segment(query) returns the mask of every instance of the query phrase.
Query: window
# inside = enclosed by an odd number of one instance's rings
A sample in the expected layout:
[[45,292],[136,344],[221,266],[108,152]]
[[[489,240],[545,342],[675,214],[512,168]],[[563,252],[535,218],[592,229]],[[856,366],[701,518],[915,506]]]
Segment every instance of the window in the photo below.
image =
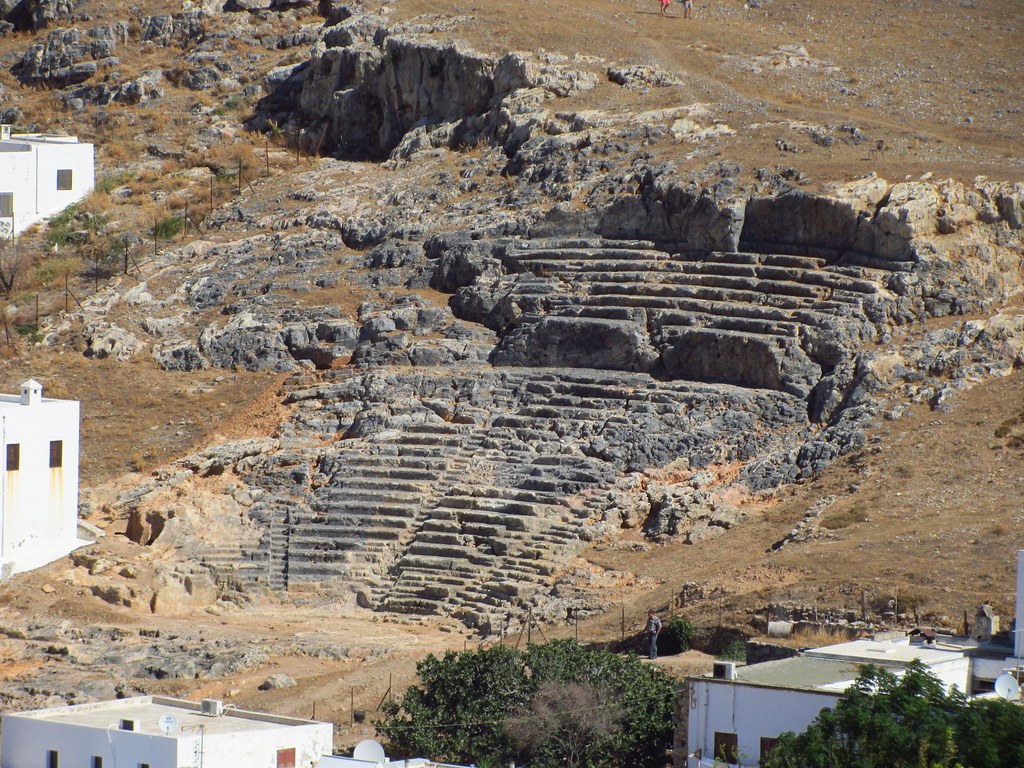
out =
[[295,768],[296,764],[296,748],[289,748],[287,749],[281,749],[277,751],[277,768]]
[[16,471],[20,469],[20,444],[13,443],[7,445],[6,452],[6,465],[7,471]]
[[734,764],[738,764],[738,739],[737,734],[724,732],[715,732],[714,739],[714,751],[713,758],[727,763]]
[[12,218],[14,216],[13,207],[13,193],[0,193],[0,217]]
[[139,768],[150,768],[150,764],[148,763],[139,763]]
[[58,752],[55,750],[48,750],[47,757],[47,768],[58,768]]
[[[58,468],[62,467],[62,441],[58,440],[49,442],[49,464],[50,468]],[[133,728],[123,728],[125,730],[133,730]],[[124,722],[132,722],[130,721],[121,721]]]
[[91,762],[91,768],[103,768],[103,758],[100,756],[93,756]]
[[760,759],[762,760],[766,757],[777,747],[779,742],[778,738],[772,737],[760,737]]
[[70,169],[57,170],[57,190],[62,191],[68,191],[72,190],[72,170]]

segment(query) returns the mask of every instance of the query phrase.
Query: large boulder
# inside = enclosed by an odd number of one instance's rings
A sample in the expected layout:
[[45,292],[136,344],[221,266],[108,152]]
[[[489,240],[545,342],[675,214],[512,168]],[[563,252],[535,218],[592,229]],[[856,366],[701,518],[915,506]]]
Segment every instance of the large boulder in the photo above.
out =
[[658,360],[658,353],[653,347],[645,328],[638,323],[605,319],[546,316],[535,322],[524,322],[507,334],[494,352],[492,362],[500,366],[538,366],[591,368],[630,371],[649,371]]

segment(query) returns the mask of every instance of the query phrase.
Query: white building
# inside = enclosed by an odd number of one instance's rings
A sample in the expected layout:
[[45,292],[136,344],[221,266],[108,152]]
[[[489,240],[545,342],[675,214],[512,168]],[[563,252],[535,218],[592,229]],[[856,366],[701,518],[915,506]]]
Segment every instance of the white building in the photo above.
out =
[[728,663],[716,662],[715,677],[690,678],[690,705],[688,725],[688,768],[703,768],[726,762],[755,767],[763,755],[774,746],[779,735],[787,731],[802,732],[825,707],[834,707],[842,693],[854,683],[863,665],[872,664],[899,675],[916,659],[948,685],[969,691],[969,661],[961,650],[935,648],[924,644],[912,644],[905,638],[901,641],[883,642],[860,640],[809,650],[791,658],[740,667]]
[[80,142],[75,137],[40,134],[12,134],[9,126],[0,126],[0,238],[10,238],[32,225],[61,211],[69,205],[83,199],[94,187],[94,145]]
[[322,756],[332,751],[332,724],[225,708],[220,701],[209,700],[199,703],[154,696],[143,697],[2,715],[2,768],[313,768]]
[[[983,642],[967,637],[941,637],[932,633],[930,638],[901,637],[885,641],[860,640],[804,651],[792,658],[738,667],[728,662],[716,662],[713,677],[691,677],[687,735],[687,768],[705,768],[726,763],[757,767],[762,756],[775,746],[778,736],[786,731],[803,732],[825,707],[834,707],[843,692],[853,684],[864,664],[873,664],[900,676],[913,660],[918,660],[948,687],[954,687],[969,695],[991,695],[994,679],[1017,666],[1016,658],[1006,656],[1011,648],[998,638]],[[1018,552],[1018,568],[1016,610],[1018,629],[1024,616],[1024,550]],[[1016,632],[1015,656],[1024,656],[1024,632]]]
[[358,743],[354,749],[351,757],[335,756],[324,756],[316,768],[472,768],[468,766],[445,763],[438,763],[425,758],[413,758],[392,760],[388,758],[381,744],[374,739],[367,739]]
[[21,385],[21,395],[0,395],[0,470],[4,479],[0,489],[0,576],[4,577],[42,566],[92,541],[78,537],[79,452],[79,402],[43,398],[41,385],[32,379]]

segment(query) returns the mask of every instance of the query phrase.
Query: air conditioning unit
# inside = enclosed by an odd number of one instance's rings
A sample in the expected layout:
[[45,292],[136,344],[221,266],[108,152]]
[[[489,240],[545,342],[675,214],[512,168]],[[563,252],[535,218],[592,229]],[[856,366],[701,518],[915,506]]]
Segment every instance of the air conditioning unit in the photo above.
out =
[[734,680],[736,677],[736,665],[734,662],[720,661],[715,661],[713,665],[713,678],[725,680]]
[[201,699],[201,713],[204,715],[214,717],[221,717],[224,713],[224,705],[221,700],[211,699]]

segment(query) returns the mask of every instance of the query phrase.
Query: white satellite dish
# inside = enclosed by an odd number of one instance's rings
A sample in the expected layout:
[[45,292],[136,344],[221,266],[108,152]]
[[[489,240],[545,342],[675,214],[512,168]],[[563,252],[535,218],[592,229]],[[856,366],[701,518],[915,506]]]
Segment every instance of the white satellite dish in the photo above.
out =
[[366,739],[358,743],[353,751],[352,758],[358,760],[374,763],[382,763],[388,761],[385,752],[381,744],[375,740],[371,739]]
[[166,713],[159,718],[159,726],[161,731],[166,735],[178,729],[179,725],[178,719],[172,713]]
[[1006,700],[1016,700],[1020,698],[1021,694],[1021,688],[1014,676],[1006,672],[995,679],[994,688],[997,695]]

